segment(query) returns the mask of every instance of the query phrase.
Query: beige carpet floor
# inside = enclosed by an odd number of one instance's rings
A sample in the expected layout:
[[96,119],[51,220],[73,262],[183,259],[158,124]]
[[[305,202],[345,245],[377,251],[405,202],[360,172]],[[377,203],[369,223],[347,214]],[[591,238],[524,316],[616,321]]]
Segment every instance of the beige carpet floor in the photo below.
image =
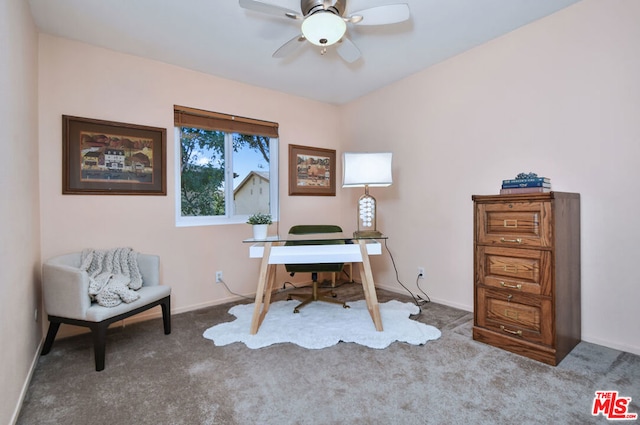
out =
[[[95,373],[89,334],[56,341],[50,354],[39,359],[17,424],[113,425],[142,424],[164,425],[226,424],[609,424],[605,417],[591,415],[595,390],[618,390],[621,396],[632,397],[629,412],[640,412],[640,357],[582,341],[556,368],[471,340],[473,317],[470,313],[430,302],[416,320],[435,326],[443,332],[441,338],[421,346],[395,342],[385,349],[373,349],[352,343],[341,343],[325,349],[311,350],[287,343],[253,350],[240,343],[219,347],[201,336],[204,331],[215,324],[235,319],[228,312],[230,304],[174,315],[172,335],[163,335],[161,319],[156,319],[110,330],[107,345],[106,370]],[[361,287],[356,284],[346,284],[338,289],[339,297],[350,300],[363,298]],[[412,301],[409,297],[378,290],[380,302],[393,299]]]

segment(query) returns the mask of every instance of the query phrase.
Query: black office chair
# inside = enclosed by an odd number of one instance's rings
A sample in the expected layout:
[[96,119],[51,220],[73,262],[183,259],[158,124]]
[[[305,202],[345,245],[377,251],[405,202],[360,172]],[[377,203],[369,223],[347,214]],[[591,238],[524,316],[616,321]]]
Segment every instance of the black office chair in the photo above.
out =
[[[285,268],[292,276],[296,273],[301,272],[311,273],[312,281],[312,294],[289,294],[288,299],[299,298],[302,302],[294,308],[294,313],[299,313],[300,308],[314,301],[321,301],[340,304],[345,308],[350,308],[345,302],[336,299],[336,294],[331,291],[324,293],[318,292],[318,272],[324,272],[339,273],[343,271],[344,263],[321,263],[317,264],[285,264]],[[324,233],[342,233],[341,227],[333,225],[297,225],[290,228],[289,234],[294,235],[298,235]],[[290,246],[295,245],[343,244],[344,240],[329,240],[325,241],[289,241],[284,244]]]

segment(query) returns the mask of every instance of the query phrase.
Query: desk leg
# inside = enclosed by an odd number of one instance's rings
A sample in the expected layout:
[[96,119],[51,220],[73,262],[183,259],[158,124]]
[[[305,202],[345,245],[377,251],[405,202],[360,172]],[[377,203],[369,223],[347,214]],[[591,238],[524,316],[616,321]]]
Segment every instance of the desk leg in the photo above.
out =
[[358,241],[360,247],[362,259],[361,271],[360,273],[368,309],[377,331],[383,331],[383,329],[375,287],[368,254],[366,246],[366,241],[362,239]]
[[[252,335],[256,334],[267,310],[268,310],[268,303],[270,300],[270,295],[265,297],[265,289],[272,286],[274,282],[268,282],[272,277],[271,267],[270,267],[269,263],[270,252],[272,244],[271,242],[266,242],[264,246],[264,251],[259,274],[259,278],[255,301],[254,308],[250,330],[250,334]],[[263,309],[263,300],[266,301]],[[273,270],[275,270],[275,266],[273,266]]]
[[274,286],[276,274],[276,264],[269,264],[267,274],[267,282],[265,294],[264,299],[264,306],[262,314],[260,321],[261,323],[264,316],[267,312],[269,308],[272,294]]

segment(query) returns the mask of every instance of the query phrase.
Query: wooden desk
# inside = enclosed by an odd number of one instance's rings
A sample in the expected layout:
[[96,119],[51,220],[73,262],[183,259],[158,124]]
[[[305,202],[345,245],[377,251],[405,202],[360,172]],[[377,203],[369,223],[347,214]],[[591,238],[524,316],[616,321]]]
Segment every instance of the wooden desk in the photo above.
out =
[[380,255],[382,250],[380,241],[372,239],[355,239],[333,236],[326,236],[332,234],[324,234],[320,235],[300,235],[293,239],[298,241],[331,240],[346,240],[348,244],[322,245],[304,245],[286,246],[282,245],[289,239],[280,239],[276,237],[270,237],[263,241],[257,241],[249,239],[242,242],[253,243],[250,247],[250,258],[262,258],[253,316],[249,334],[256,334],[269,308],[272,292],[274,288],[277,264],[337,263],[348,262],[360,264],[360,275],[369,312],[377,331],[382,331],[383,329],[375,287],[369,259],[369,255]]

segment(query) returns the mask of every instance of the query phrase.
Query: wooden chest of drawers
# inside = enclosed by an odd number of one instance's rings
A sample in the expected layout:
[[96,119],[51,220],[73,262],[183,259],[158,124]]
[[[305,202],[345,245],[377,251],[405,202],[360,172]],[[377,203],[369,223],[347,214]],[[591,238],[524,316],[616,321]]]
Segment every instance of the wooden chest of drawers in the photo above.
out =
[[474,206],[474,320],[473,339],[556,366],[581,340],[580,272],[580,196],[574,193],[549,192],[533,194],[473,196]]

